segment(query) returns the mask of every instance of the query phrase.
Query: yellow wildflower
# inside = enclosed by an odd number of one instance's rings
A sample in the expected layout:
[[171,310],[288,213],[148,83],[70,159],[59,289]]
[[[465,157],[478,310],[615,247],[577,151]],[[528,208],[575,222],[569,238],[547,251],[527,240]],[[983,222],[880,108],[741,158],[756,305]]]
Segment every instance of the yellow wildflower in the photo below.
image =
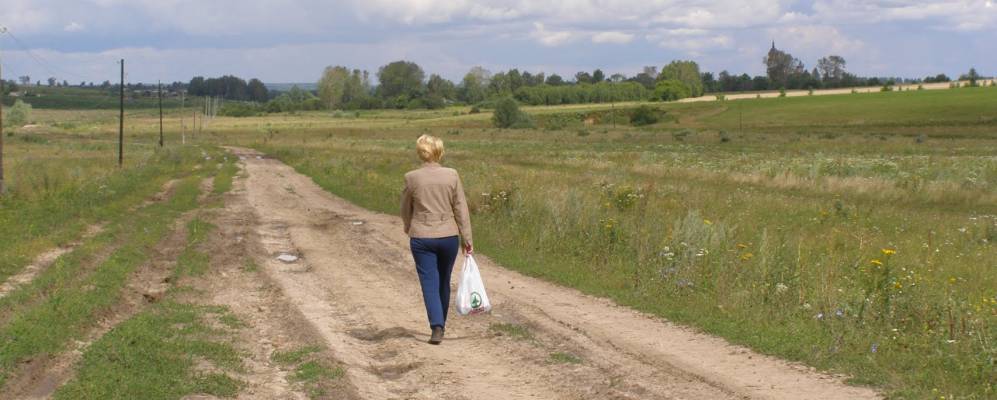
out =
[[711,220],[705,219],[703,220],[704,224],[708,225],[712,225],[714,223]]
[[878,259],[874,259],[869,262],[872,264],[877,266],[881,266],[884,264]]
[[738,243],[737,246],[738,248],[743,249],[747,248],[747,245],[746,245],[742,243]]
[[741,258],[743,261],[747,261],[751,259],[753,256],[753,254],[751,253],[746,253],[742,255]]
[[903,285],[899,282],[895,282],[894,285],[895,289],[901,289]]
[[896,250],[887,248],[885,248],[881,250],[882,254],[886,256],[894,255],[896,252]]

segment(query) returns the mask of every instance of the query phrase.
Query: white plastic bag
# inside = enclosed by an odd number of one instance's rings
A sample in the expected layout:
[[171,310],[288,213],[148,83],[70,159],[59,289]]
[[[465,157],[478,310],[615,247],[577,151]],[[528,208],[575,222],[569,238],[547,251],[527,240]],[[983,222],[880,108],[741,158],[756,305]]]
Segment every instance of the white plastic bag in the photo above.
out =
[[467,255],[462,270],[461,279],[459,283],[456,298],[457,310],[460,315],[467,315],[485,313],[491,311],[491,305],[487,295],[476,263],[471,255]]

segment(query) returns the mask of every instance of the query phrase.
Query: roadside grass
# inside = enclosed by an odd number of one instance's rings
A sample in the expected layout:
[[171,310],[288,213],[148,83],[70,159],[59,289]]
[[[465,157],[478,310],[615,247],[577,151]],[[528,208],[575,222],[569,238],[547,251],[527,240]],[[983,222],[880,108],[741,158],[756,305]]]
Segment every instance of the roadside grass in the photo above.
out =
[[[662,105],[678,114],[676,121],[645,128],[625,127],[580,138],[572,131],[509,131],[460,128],[461,135],[446,135],[463,123],[440,118],[425,126],[398,122],[394,129],[380,128],[386,119],[358,129],[362,118],[348,127],[292,130],[264,139],[234,127],[220,137],[228,142],[248,144],[285,161],[326,189],[367,208],[395,214],[402,173],[417,166],[412,144],[419,133],[435,133],[447,140],[446,164],[460,170],[473,212],[477,247],[505,266],[685,324],[771,354],[851,376],[852,383],[874,385],[899,398],[934,396],[987,399],[997,393],[997,291],[997,275],[990,266],[997,265],[997,166],[992,93],[967,90],[743,101],[753,115],[743,135],[729,130],[726,143],[716,132],[736,124],[737,110],[728,104]],[[919,131],[932,132],[927,144],[916,142],[909,134]]]
[[224,318],[230,314],[221,309],[181,303],[168,300],[157,304],[115,327],[87,349],[79,366],[76,378],[59,389],[55,399],[178,399],[190,394],[207,394],[222,397],[234,397],[244,384],[224,372],[241,369],[241,354],[228,341],[229,332],[210,327],[204,320],[210,316]]
[[564,352],[554,352],[549,355],[549,362],[556,364],[578,364],[582,362],[581,358],[573,354]]
[[529,328],[523,325],[512,323],[491,323],[488,329],[495,334],[501,336],[507,336],[513,339],[520,340],[533,340],[533,335]]
[[[177,260],[166,300],[153,305],[118,325],[87,348],[74,379],[58,390],[55,399],[175,399],[194,394],[205,394],[222,397],[234,397],[245,384],[228,373],[242,371],[242,354],[231,342],[236,330],[246,328],[246,324],[224,307],[199,305],[178,300],[187,293],[186,286],[179,286],[182,277],[195,277],[203,275],[208,270],[210,258],[202,248],[214,226],[196,215],[186,225],[186,245]],[[186,184],[195,187],[201,178],[191,177]]]
[[276,363],[291,370],[288,380],[293,383],[301,384],[310,398],[320,398],[328,394],[331,388],[341,380],[345,374],[345,370],[340,366],[331,365],[322,355],[324,348],[316,345],[311,345],[282,351],[275,351],[270,358]]
[[177,281],[179,278],[189,276],[201,276],[209,269],[210,256],[195,247],[206,240],[207,235],[216,227],[200,218],[196,217],[187,223],[188,235],[188,245],[179,256],[172,281]]
[[42,251],[67,243],[79,237],[88,225],[120,219],[130,209],[157,192],[168,179],[189,173],[189,168],[196,160],[195,149],[169,149],[157,152],[131,145],[127,150],[134,150],[124,170],[117,169],[110,144],[85,145],[72,141],[54,140],[46,145],[13,141],[5,146],[5,169],[9,192],[0,198],[0,262],[0,281],[16,273]]
[[[114,236],[123,243],[89,273],[82,271],[81,257],[68,257],[46,270],[30,285],[22,289],[16,298],[23,306],[16,308],[8,318],[7,323],[0,328],[0,387],[18,363],[35,356],[62,351],[68,339],[79,338],[94,321],[94,316],[117,302],[120,291],[130,273],[147,259],[149,252],[172,228],[174,220],[182,213],[197,207],[198,177],[191,177],[183,180],[169,200],[137,210],[127,222],[118,222],[121,231]],[[94,242],[109,241],[109,234],[96,237]],[[85,246],[77,251],[94,251],[93,247]]]

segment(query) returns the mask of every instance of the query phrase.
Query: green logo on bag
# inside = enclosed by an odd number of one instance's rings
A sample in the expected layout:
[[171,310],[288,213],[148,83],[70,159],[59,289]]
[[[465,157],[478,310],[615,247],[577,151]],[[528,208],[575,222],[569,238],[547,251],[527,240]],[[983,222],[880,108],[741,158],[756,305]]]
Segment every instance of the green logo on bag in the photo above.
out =
[[480,295],[476,292],[472,292],[471,295],[471,305],[472,309],[476,309],[480,307],[482,303]]

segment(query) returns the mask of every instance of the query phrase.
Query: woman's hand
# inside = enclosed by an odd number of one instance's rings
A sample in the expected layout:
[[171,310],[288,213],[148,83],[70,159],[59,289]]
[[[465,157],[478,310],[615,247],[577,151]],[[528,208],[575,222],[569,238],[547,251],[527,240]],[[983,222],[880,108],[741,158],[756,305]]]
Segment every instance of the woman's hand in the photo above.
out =
[[470,243],[465,243],[464,248],[466,254],[469,255],[473,254],[473,245]]

